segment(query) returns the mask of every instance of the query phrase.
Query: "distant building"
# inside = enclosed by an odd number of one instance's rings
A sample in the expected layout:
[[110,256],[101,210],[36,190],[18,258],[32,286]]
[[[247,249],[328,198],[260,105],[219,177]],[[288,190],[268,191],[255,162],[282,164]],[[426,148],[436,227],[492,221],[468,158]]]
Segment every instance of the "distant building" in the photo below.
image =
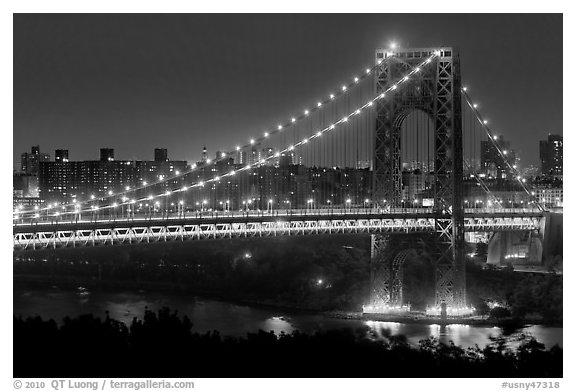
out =
[[168,160],[168,152],[166,148],[155,148],[154,153],[154,161],[157,162],[167,162]]
[[430,178],[427,174],[418,169],[412,171],[402,171],[402,198],[407,202],[413,203],[416,199],[416,205],[420,199],[425,198],[426,192],[428,188]]
[[44,162],[50,161],[50,154],[46,153],[41,153],[39,146],[32,146],[30,153],[26,152],[21,154],[21,171],[26,174],[38,175],[39,163]]
[[38,181],[38,176],[36,175],[21,173],[15,173],[13,176],[13,189],[20,192],[20,197],[30,197],[34,198],[39,196]]
[[206,163],[208,161],[208,157],[207,150],[206,146],[204,146],[202,152],[202,156],[201,161],[202,163]]
[[69,160],[69,151],[64,149],[59,149],[55,150],[55,161],[58,162],[68,162]]
[[536,200],[542,205],[546,207],[563,207],[563,188],[536,188],[533,190]]
[[38,176],[36,175],[21,173],[15,173],[13,176],[13,206],[15,210],[19,209],[30,209],[36,206],[40,206],[43,202],[39,197]]
[[549,134],[547,140],[540,141],[540,156],[542,171],[542,175],[561,178],[563,175],[563,137],[559,135],[555,135]]
[[[133,188],[142,186],[144,182],[151,184],[161,181],[163,182],[145,190],[153,193],[170,189],[178,185],[182,178],[176,178],[172,181],[164,181],[168,178],[175,177],[188,169],[186,161],[142,161],[114,160],[114,154],[113,149],[101,149],[100,161],[66,161],[44,162],[39,164],[38,185],[40,197],[48,202],[53,201],[62,202],[74,199],[87,199],[91,197],[100,198],[110,193],[114,194],[123,191],[128,187]],[[132,194],[133,197],[145,196],[143,189],[140,195]]]
[[[516,165],[517,159],[516,153],[510,146],[510,142],[504,139],[503,136],[494,136],[494,140],[481,141],[481,172],[487,176],[499,179],[504,179],[512,177],[514,174],[510,167]],[[504,156],[498,151],[499,148],[502,152]]]
[[101,148],[100,151],[100,161],[104,162],[109,161],[114,161],[114,149],[108,148]]

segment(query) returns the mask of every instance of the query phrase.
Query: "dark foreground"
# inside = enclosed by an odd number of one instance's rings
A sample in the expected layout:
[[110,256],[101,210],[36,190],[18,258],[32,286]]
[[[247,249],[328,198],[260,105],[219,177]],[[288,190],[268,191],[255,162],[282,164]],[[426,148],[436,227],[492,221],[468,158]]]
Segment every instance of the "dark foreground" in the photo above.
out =
[[241,338],[222,337],[216,332],[201,334],[192,331],[193,325],[189,319],[167,309],[156,312],[147,311],[143,320],[134,319],[130,326],[109,318],[103,320],[87,315],[72,319],[67,318],[60,327],[53,320],[45,321],[39,318],[14,318],[14,377],[562,377],[562,349],[556,346],[546,351],[543,345],[528,337],[515,352],[507,348],[503,339],[496,339],[484,349],[465,349],[452,345],[444,345],[433,339],[422,340],[418,348],[410,347],[403,336],[389,336],[387,342],[370,340],[365,337],[365,331],[334,330],[311,335],[295,332],[291,335],[260,332]]

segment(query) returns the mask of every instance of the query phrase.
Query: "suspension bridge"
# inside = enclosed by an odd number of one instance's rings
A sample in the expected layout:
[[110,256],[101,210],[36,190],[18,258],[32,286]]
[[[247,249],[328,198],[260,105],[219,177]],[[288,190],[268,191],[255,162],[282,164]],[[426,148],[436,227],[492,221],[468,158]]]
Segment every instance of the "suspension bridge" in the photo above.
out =
[[[442,308],[450,315],[468,314],[471,310],[466,303],[464,232],[543,232],[549,212],[536,201],[516,165],[498,143],[497,138],[462,84],[458,51],[451,47],[376,49],[374,63],[312,104],[243,143],[193,165],[186,171],[152,181],[141,179],[137,184],[96,194],[81,193],[70,201],[27,210],[15,210],[13,216],[13,249],[18,251],[192,240],[298,235],[360,233],[371,235],[371,299],[364,312],[397,312],[406,309],[402,300],[402,265],[410,251],[421,248],[434,255],[436,278],[435,298],[431,313],[440,313]],[[480,166],[480,147],[482,142],[490,142],[500,155],[506,172],[530,200],[521,208],[505,208],[501,200],[492,193]],[[480,207],[467,208],[467,197],[482,194],[488,201]],[[473,189],[465,189],[466,180],[474,184]]]

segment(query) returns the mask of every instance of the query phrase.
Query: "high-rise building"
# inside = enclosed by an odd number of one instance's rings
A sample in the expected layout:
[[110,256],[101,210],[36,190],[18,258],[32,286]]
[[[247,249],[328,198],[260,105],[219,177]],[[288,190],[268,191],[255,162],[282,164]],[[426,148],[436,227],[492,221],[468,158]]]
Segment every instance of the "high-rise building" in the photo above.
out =
[[563,175],[563,137],[559,135],[555,135],[549,134],[547,140],[540,140],[540,157],[542,169],[542,175],[561,178]]
[[[481,172],[487,176],[501,179],[511,178],[514,174],[510,167],[516,166],[517,158],[516,152],[510,147],[510,142],[504,139],[503,136],[494,136],[494,141],[481,141]],[[498,147],[504,155],[503,157],[498,150]]]
[[32,146],[31,153],[26,152],[21,154],[21,171],[26,174],[38,175],[39,163],[44,162],[50,161],[50,154],[45,153],[41,153],[39,146]]
[[154,153],[154,161],[157,162],[167,162],[168,160],[168,153],[166,148],[155,148]]
[[104,162],[107,161],[114,161],[114,149],[110,148],[101,148],[100,151],[100,161]]
[[114,194],[124,191],[127,187],[134,188],[142,186],[144,182],[151,183],[162,182],[150,188],[142,189],[141,193],[135,194],[135,197],[144,197],[151,193],[161,192],[178,187],[182,179],[178,174],[187,171],[187,161],[142,161],[114,160],[113,149],[101,149],[101,159],[97,161],[67,161],[43,162],[39,164],[38,184],[40,197],[47,201],[69,201],[74,198],[79,199],[86,199],[93,195],[101,198],[110,192]]
[[59,149],[55,150],[55,161],[58,162],[68,162],[69,158],[69,151],[64,149]]
[[204,163],[206,163],[208,159],[207,149],[206,146],[203,146],[201,162]]

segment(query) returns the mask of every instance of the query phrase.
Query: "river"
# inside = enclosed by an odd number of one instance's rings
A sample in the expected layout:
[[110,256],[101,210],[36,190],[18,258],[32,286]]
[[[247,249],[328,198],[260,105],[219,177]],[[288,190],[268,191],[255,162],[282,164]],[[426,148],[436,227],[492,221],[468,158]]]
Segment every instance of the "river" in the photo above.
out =
[[[166,306],[190,317],[193,323],[193,330],[201,333],[212,330],[218,330],[221,335],[240,336],[259,330],[289,333],[296,330],[308,333],[320,330],[363,327],[368,326],[374,338],[380,338],[388,329],[392,335],[404,334],[410,343],[416,345],[420,340],[433,336],[446,343],[450,341],[465,348],[477,344],[482,347],[489,343],[489,336],[502,336],[503,330],[497,327],[478,326],[455,324],[444,326],[407,323],[353,320],[330,318],[318,313],[314,313],[266,308],[206,299],[200,297],[151,292],[97,292],[62,290],[55,287],[49,289],[34,289],[14,288],[13,312],[15,316],[39,315],[44,319],[51,318],[59,322],[66,316],[74,317],[83,314],[90,313],[103,318],[107,310],[111,317],[128,325],[134,317],[142,318],[145,308],[153,310]],[[563,328],[538,325],[530,325],[506,337],[511,347],[517,346],[517,338],[520,333],[533,336],[548,348],[556,344],[563,346]]]

